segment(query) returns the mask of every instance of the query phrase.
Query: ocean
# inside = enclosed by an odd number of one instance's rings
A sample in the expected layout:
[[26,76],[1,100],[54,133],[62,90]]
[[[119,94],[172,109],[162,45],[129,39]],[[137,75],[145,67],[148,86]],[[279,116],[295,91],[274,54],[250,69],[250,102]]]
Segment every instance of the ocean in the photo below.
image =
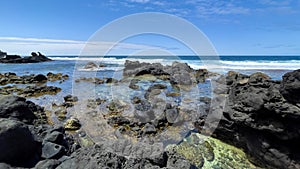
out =
[[[73,78],[78,79],[78,74],[83,77],[94,76],[99,78],[112,77],[118,79],[122,79],[122,70],[124,67],[125,60],[131,60],[143,62],[158,63],[165,65],[171,64],[175,61],[183,62],[189,64],[193,69],[206,68],[210,71],[224,74],[231,70],[250,75],[251,74],[257,72],[261,72],[265,73],[275,80],[281,80],[282,76],[283,75],[291,70],[300,69],[300,56],[227,56],[213,57],[181,56],[177,57],[173,56],[134,56],[130,57],[124,56],[107,56],[103,57],[89,56],[51,56],[49,57],[55,61],[49,62],[26,64],[0,64],[0,73],[13,72],[18,75],[33,74],[42,74],[46,75],[48,72],[57,73],[61,73],[69,75],[70,79],[62,83],[54,83],[48,82],[48,85],[53,85],[62,88],[62,91],[56,96],[48,96],[48,95],[41,97],[31,99],[38,104],[47,105],[44,103],[51,103],[61,99],[65,95],[74,93],[73,88]],[[98,69],[90,71],[83,69],[84,65],[89,62],[94,62],[98,64],[104,64],[105,66]],[[209,87],[210,83],[209,81],[199,85],[200,95],[209,96],[210,94]],[[104,95],[110,95],[110,89],[105,89],[105,86],[100,86],[98,91]]]

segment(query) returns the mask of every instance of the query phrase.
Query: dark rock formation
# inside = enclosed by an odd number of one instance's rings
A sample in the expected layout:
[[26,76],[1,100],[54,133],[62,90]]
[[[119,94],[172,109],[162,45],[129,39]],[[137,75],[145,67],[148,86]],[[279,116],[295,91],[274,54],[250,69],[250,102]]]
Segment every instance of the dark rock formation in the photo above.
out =
[[32,123],[36,118],[36,117],[33,112],[33,110],[30,106],[30,102],[26,102],[26,99],[24,98],[19,97],[15,96],[0,96],[0,118],[7,118],[19,120],[26,123]]
[[162,69],[164,69],[164,67],[159,63],[152,63],[154,64],[148,63],[141,63],[137,61],[132,61],[126,60],[125,65],[125,67],[123,71],[123,75],[126,76],[138,76],[148,74],[160,76],[158,75],[170,75]]
[[0,63],[34,63],[50,61],[52,60],[48,58],[39,52],[38,53],[38,54],[34,52],[31,53],[32,56],[22,57],[21,57],[17,55],[7,55],[0,57]]
[[287,73],[283,76],[283,79],[281,85],[280,91],[284,98],[289,101],[293,103],[300,103],[300,69],[295,71]]
[[170,65],[164,66],[159,63],[141,63],[137,61],[132,61],[126,60],[125,64],[125,68],[123,69],[123,73],[124,79],[135,77],[129,84],[129,88],[136,90],[140,88],[137,84],[139,80],[137,80],[140,76],[149,75],[154,76],[154,78],[160,79],[165,81],[169,81],[173,88],[179,88],[185,90],[189,90],[193,86],[194,86],[198,83],[204,83],[207,78],[211,76],[215,76],[216,74],[209,72],[205,69],[193,70],[188,64],[175,61]]
[[[156,169],[163,168],[176,169],[180,169],[184,168],[187,169],[196,168],[192,165],[180,155],[173,151],[165,153],[155,155],[151,155],[146,157],[128,158],[106,151],[105,147],[101,145],[96,145],[96,146],[84,148],[80,149],[71,155],[71,157],[60,164],[56,169],[74,168],[97,169],[109,168],[124,169],[136,169],[143,168]],[[141,152],[135,152],[137,153],[141,153],[143,151],[140,149],[136,149]]]
[[[33,167],[41,160],[50,158],[53,159],[63,158],[63,155],[69,155],[78,148],[78,147],[73,138],[69,135],[65,133],[63,127],[54,127],[48,124],[43,108],[42,108],[23,98],[15,96],[0,96],[0,152],[1,150],[0,159],[0,163],[6,163],[5,165],[0,164],[0,168],[29,167],[29,168]],[[58,161],[53,160],[39,163],[37,168],[40,167],[47,167],[56,166],[62,162],[57,163]]]
[[0,49],[0,59],[4,58],[8,55],[7,54],[6,52],[2,52]]
[[48,81],[54,82],[55,81],[59,81],[57,80],[62,81],[69,79],[69,76],[65,74],[64,76],[62,73],[53,74],[55,73],[50,72],[48,73],[47,74]]
[[0,85],[15,84],[32,84],[41,83],[45,83],[48,81],[54,82],[55,81],[62,80],[60,81],[66,80],[68,79],[68,75],[63,75],[60,73],[55,74],[51,73],[51,72],[47,74],[47,78],[46,76],[41,74],[35,75],[35,74],[19,76],[14,73],[10,72],[8,72],[6,73],[0,74]]
[[222,93],[228,95],[227,104],[224,110],[223,115],[218,127],[214,132],[214,136],[224,141],[244,149],[254,163],[267,167],[274,168],[300,168],[300,158],[299,147],[300,135],[299,131],[300,125],[300,106],[295,103],[299,101],[299,96],[300,82],[299,84],[300,75],[299,70],[285,74],[282,82],[270,80],[265,74],[255,74],[248,76],[234,72],[230,72],[226,77],[226,83],[230,86]]
[[1,150],[0,157],[0,162],[9,163],[7,164],[16,165],[30,166],[30,163],[33,162],[35,157],[38,153],[38,145],[35,141],[30,131],[27,126],[23,123],[18,121],[7,119],[0,119],[0,152]]

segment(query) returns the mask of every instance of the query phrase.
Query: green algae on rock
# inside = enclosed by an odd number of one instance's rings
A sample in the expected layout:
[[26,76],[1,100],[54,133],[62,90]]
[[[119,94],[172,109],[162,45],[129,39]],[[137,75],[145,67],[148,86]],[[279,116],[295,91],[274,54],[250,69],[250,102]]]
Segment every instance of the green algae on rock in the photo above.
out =
[[233,169],[248,168],[246,169],[257,168],[247,158],[245,153],[241,150],[237,148],[222,142],[216,139],[209,137],[196,133],[192,133],[189,137],[185,138],[179,145],[174,145],[175,152],[176,151],[188,160],[193,164],[199,168],[206,169],[210,169],[212,168],[217,169],[221,168],[226,169]]

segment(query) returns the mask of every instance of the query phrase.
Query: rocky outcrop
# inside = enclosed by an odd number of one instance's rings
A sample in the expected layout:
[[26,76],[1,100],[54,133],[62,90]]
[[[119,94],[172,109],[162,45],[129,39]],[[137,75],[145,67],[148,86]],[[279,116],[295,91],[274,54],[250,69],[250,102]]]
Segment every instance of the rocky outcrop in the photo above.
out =
[[[15,96],[0,96],[0,152],[1,150],[0,159],[0,163],[7,163],[4,165],[0,164],[0,168],[3,167],[11,168],[16,167],[34,167],[37,163],[37,168],[41,167],[58,166],[61,162],[57,159],[63,159],[67,155],[69,155],[78,148],[74,140],[70,135],[66,134],[63,127],[54,127],[48,124],[47,118],[43,109],[31,102],[23,98]],[[43,163],[38,161],[43,160]]]
[[8,55],[7,54],[6,52],[2,52],[0,49],[0,59],[3,58],[4,58]]
[[125,65],[125,67],[123,71],[123,76],[126,77],[135,77],[145,75],[152,75],[157,77],[163,80],[169,80],[172,85],[178,85],[189,86],[193,84],[198,83],[205,82],[205,79],[209,77],[209,75],[216,75],[209,72],[205,69],[193,70],[188,64],[179,62],[176,61],[171,64],[173,65],[163,66],[162,64],[158,63],[141,63],[137,61],[132,61],[126,60]]
[[23,57],[16,55],[7,55],[0,57],[0,63],[34,63],[50,61],[52,60],[48,58],[39,52],[38,53],[38,54],[34,52],[33,53],[32,51],[31,56]]
[[14,73],[10,72],[6,72],[8,73],[0,73],[0,85],[15,84],[32,84],[41,83],[45,83],[48,81],[54,82],[57,81],[63,82],[63,81],[68,79],[69,78],[66,74],[64,75],[60,73],[54,74],[50,72],[46,76],[42,74],[34,74],[19,76]]
[[257,73],[249,76],[233,72],[229,72],[226,77],[221,77],[218,82],[225,81],[229,87],[223,91],[219,89],[218,93],[222,95],[227,95],[227,103],[223,112],[223,116],[218,127],[214,133],[214,137],[218,138],[233,145],[243,148],[253,162],[262,166],[272,168],[300,168],[300,158],[299,147],[300,135],[299,131],[300,125],[300,108],[298,103],[299,99],[300,77],[299,70],[283,75],[283,82],[270,80],[268,76]]
[[[56,169],[75,168],[95,169],[112,168],[132,169],[147,168],[156,169],[163,168],[176,169],[180,169],[184,168],[189,169],[195,168],[195,166],[191,165],[185,158],[180,155],[175,151],[164,152],[160,154],[156,155],[151,155],[147,157],[131,158],[127,158],[108,151],[106,149],[103,145],[94,145],[96,146],[85,148],[80,149],[72,154],[70,158],[62,162]],[[144,154],[142,148],[131,151],[137,151],[136,153],[140,154]]]
[[297,71],[290,72],[284,75],[283,78],[281,85],[280,91],[284,98],[289,101],[293,103],[300,103],[300,70],[295,70]]
[[39,146],[35,141],[32,134],[31,133],[27,126],[23,123],[15,120],[5,119],[0,119],[0,152],[1,150],[0,158],[0,162],[2,162],[15,165],[22,165],[27,166],[31,164],[27,164],[34,161],[34,156],[39,154],[38,153],[37,149],[38,151]]

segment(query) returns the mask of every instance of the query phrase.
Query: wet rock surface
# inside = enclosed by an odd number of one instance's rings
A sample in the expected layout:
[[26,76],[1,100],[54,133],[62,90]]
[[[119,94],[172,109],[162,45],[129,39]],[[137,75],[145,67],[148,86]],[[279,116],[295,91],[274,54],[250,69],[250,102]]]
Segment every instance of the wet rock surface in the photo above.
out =
[[300,106],[297,104],[299,95],[298,90],[300,86],[298,79],[300,78],[299,69],[292,72],[285,74],[282,81],[274,81],[269,79],[266,75],[260,74],[256,74],[248,76],[233,72],[229,72],[225,78],[228,85],[227,89],[222,91],[227,95],[227,102],[224,110],[223,115],[218,127],[214,133],[215,137],[236,146],[243,148],[253,162],[262,166],[273,168],[300,168],[300,154],[296,150],[300,148],[298,143],[300,139],[300,135],[298,131],[300,114]]
[[61,88],[53,86],[49,86],[48,87],[47,82],[54,82],[59,81],[59,83],[61,83],[69,78],[68,75],[64,75],[60,73],[54,74],[50,72],[46,76],[42,74],[39,74],[35,75],[35,74],[19,76],[14,73],[9,72],[7,73],[0,74],[0,85],[3,87],[0,87],[0,94],[3,95],[16,95],[24,97],[39,97],[45,95],[55,95],[60,92],[61,92]]

